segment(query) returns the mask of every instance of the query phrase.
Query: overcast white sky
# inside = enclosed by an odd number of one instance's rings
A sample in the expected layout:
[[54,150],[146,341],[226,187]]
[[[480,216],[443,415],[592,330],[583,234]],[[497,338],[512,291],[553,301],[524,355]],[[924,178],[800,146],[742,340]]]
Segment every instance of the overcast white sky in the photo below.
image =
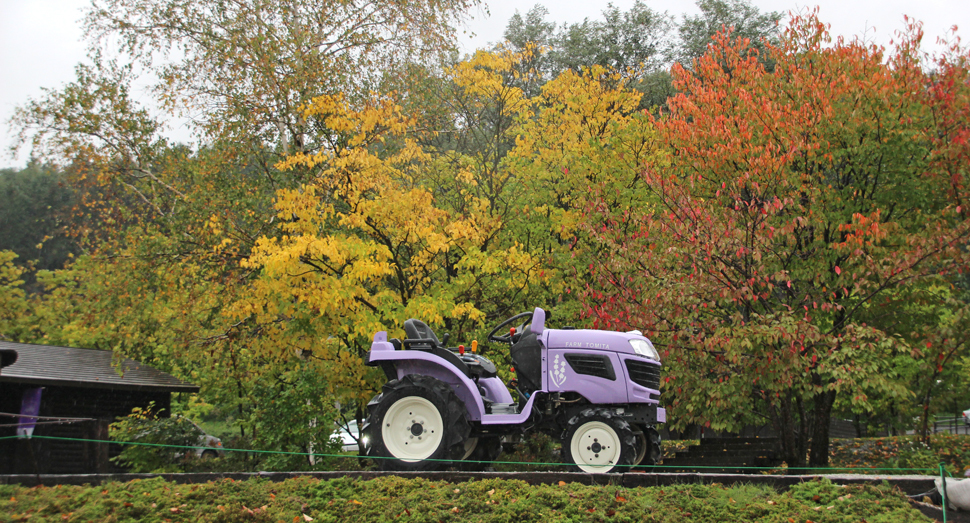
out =
[[[6,151],[13,141],[6,124],[15,106],[40,95],[42,87],[56,88],[73,79],[73,65],[86,60],[80,26],[81,10],[89,0],[0,0],[0,168],[25,166],[27,156],[12,159]],[[832,34],[849,36],[866,34],[868,40],[887,45],[895,31],[903,27],[903,14],[923,22],[928,44],[945,34],[953,24],[960,26],[965,40],[970,37],[970,0],[819,0],[804,2],[800,0],[752,0],[752,4],[764,11],[797,11],[807,7],[819,6],[821,19],[830,24]],[[487,0],[487,10],[477,10],[459,43],[466,52],[501,40],[506,23],[517,10],[524,14],[537,2],[549,9],[549,20],[557,22],[579,22],[586,18],[597,19],[608,3],[594,0],[525,1],[505,0]],[[643,0],[650,8],[677,15],[698,13],[693,1]],[[629,9],[635,0],[613,0],[613,4],[623,10]],[[188,135],[175,129],[175,137]]]

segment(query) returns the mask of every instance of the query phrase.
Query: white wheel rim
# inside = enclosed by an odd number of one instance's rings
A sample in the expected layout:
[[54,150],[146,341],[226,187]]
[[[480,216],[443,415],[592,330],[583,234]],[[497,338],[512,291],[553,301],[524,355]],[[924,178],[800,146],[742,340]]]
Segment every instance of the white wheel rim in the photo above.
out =
[[443,421],[438,409],[427,399],[415,396],[408,396],[398,400],[388,409],[383,419],[382,436],[384,444],[391,455],[405,462],[412,463],[429,458],[438,448],[442,440],[443,430]]
[[478,438],[470,438],[465,441],[464,446],[465,452],[461,460],[467,460],[475,450],[478,442]]
[[649,441],[647,438],[646,433],[642,431],[634,432],[636,438],[635,442],[638,443],[636,450],[637,451],[637,455],[634,460],[635,461],[634,465],[640,465],[645,457],[649,446]]
[[591,421],[580,426],[574,434],[570,443],[571,454],[575,463],[582,471],[592,473],[602,473],[611,471],[618,461],[620,456],[621,445],[618,436],[612,427],[603,422]]

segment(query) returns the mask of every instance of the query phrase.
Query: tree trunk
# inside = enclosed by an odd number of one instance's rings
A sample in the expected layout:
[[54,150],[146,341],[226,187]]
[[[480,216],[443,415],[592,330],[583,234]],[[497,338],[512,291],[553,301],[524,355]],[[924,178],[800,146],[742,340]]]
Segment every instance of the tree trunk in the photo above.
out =
[[781,455],[788,467],[800,468],[805,466],[805,449],[803,433],[805,428],[796,425],[795,416],[793,412],[793,403],[790,395],[779,399],[778,403],[769,403],[769,415],[774,429],[781,443]]
[[836,396],[835,391],[830,390],[822,393],[815,397],[815,405],[813,409],[813,415],[814,419],[810,450],[809,465],[812,467],[827,467],[829,463],[829,433],[832,407]]

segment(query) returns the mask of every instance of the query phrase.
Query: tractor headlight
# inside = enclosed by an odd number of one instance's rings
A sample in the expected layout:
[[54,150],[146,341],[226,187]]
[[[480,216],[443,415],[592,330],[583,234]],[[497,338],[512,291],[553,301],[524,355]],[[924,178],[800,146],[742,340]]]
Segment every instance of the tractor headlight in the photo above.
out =
[[659,353],[657,351],[649,340],[629,340],[629,342],[637,354],[656,361],[660,361]]

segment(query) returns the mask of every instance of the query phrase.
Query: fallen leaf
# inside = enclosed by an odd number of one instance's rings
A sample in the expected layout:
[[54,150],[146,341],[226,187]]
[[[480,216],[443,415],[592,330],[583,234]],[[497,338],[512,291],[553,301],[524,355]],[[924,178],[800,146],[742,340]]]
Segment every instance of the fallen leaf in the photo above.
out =
[[308,522],[313,521],[313,518],[306,514],[302,514],[304,521]]
[[362,504],[363,503],[355,499],[354,499],[349,502],[353,503],[351,504],[362,505]]
[[457,513],[459,512],[459,508],[457,507],[455,507],[451,509],[452,514],[453,513]]
[[774,505],[777,503],[775,502],[770,500],[766,502],[768,503],[766,504],[770,505]]
[[129,502],[125,502],[124,501],[123,506],[127,508],[128,507],[132,507],[133,505],[133,504]]
[[566,482],[564,481],[559,481],[558,484],[560,486],[565,486],[566,484]]
[[626,498],[618,494],[615,496],[615,500],[618,502],[626,502],[627,500]]
[[456,488],[453,492],[456,494],[460,493],[460,489]]
[[492,489],[490,490],[486,493],[490,496],[494,495],[495,491],[495,489]]
[[157,508],[157,504],[156,503],[152,503],[151,506],[153,508]]
[[176,514],[181,512],[181,511],[178,507],[174,507],[169,509],[171,513],[172,513]]
[[608,518],[609,517],[613,517],[616,513],[616,511],[611,509],[612,510],[608,510],[606,514]]

